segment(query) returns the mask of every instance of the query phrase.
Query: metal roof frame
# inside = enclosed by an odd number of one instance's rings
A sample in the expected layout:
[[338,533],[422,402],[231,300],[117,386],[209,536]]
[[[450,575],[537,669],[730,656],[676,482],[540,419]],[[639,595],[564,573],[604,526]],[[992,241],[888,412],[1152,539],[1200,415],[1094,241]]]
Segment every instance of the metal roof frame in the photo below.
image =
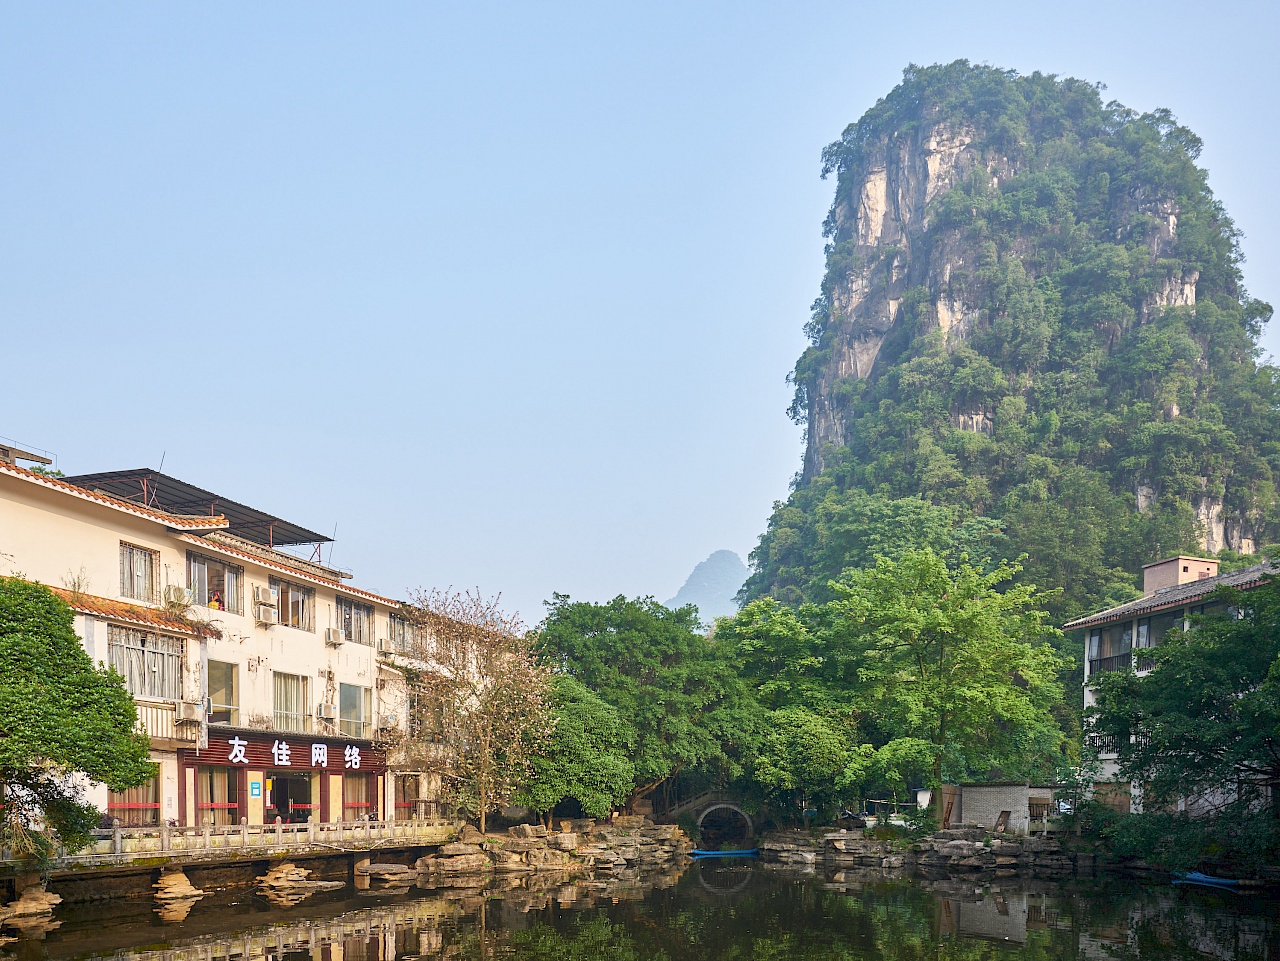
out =
[[332,542],[332,538],[193,485],[153,469],[140,469],[105,472],[64,477],[64,482],[92,491],[100,491],[119,499],[177,515],[221,515],[227,520],[229,532],[249,541],[269,547]]

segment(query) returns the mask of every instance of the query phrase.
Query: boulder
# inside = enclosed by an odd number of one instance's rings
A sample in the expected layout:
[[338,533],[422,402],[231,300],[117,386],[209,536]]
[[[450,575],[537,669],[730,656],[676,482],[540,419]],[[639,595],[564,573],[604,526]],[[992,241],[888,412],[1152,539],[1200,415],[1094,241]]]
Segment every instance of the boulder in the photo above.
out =
[[552,846],[562,851],[572,851],[576,849],[580,842],[579,836],[575,833],[564,832],[554,836],[550,839]]
[[489,857],[480,853],[447,857],[440,857],[433,860],[431,866],[434,870],[449,874],[474,873],[486,872],[492,870],[493,864]]
[[481,853],[481,848],[478,844],[460,841],[456,841],[443,845],[440,849],[441,856],[452,857],[462,855],[478,854]]

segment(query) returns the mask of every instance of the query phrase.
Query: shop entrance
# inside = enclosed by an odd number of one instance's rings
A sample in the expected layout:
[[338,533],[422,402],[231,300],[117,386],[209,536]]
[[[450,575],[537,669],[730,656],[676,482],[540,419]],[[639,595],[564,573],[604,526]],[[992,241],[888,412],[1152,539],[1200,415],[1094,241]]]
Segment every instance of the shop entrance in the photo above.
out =
[[268,783],[267,802],[264,806],[264,821],[272,824],[277,816],[285,823],[305,823],[313,810],[311,779],[308,775],[291,772],[270,771],[265,776]]

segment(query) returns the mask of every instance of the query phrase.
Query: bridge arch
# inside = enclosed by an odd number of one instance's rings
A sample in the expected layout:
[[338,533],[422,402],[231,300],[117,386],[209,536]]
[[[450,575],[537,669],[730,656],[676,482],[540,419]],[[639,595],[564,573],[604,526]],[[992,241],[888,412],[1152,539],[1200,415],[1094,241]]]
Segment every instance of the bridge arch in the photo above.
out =
[[735,813],[744,820],[747,826],[747,837],[754,837],[754,825],[752,819],[736,804],[720,800],[709,805],[702,810],[697,819],[697,826],[700,832],[705,818],[712,812],[717,810],[726,809]]

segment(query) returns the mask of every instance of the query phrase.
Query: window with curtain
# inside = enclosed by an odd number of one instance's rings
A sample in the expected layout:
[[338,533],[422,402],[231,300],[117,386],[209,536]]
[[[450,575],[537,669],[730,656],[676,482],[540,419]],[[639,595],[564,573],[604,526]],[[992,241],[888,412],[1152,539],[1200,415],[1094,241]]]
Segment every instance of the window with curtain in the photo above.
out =
[[339,596],[336,600],[336,616],[337,626],[341,629],[346,640],[352,642],[369,646],[373,645],[373,624],[374,610],[372,606],[364,604]]
[[271,578],[269,584],[279,592],[279,624],[307,631],[314,631],[314,617],[315,595],[314,589],[301,586],[287,581]]
[[366,774],[347,774],[343,775],[343,821],[361,820],[369,816],[372,812],[370,784],[370,775]]
[[197,786],[197,808],[199,825],[225,826],[239,823],[239,769],[201,766],[197,768],[196,780]]
[[402,821],[412,820],[419,816],[419,806],[420,778],[418,774],[409,774],[405,775],[397,775],[395,779],[395,820]]
[[141,785],[122,792],[108,792],[107,817],[118,820],[123,827],[143,827],[158,826],[160,822],[159,780],[157,776]]
[[339,703],[340,729],[343,734],[354,737],[368,737],[372,718],[372,689],[348,684],[339,684]]
[[239,725],[238,703],[238,668],[236,664],[209,660],[208,665],[209,691],[210,703],[209,723]]
[[273,680],[274,688],[274,725],[277,730],[297,732],[310,732],[311,722],[308,697],[308,678],[296,675],[274,672]]
[[393,650],[399,653],[413,653],[417,651],[416,629],[409,619],[400,614],[392,613],[389,616],[390,634]]
[[127,689],[136,697],[176,701],[182,698],[182,679],[183,640],[138,629],[108,625],[109,663],[124,677]]
[[157,552],[124,542],[120,542],[120,576],[121,580],[120,593],[124,597],[149,603],[158,603],[159,588],[158,577],[159,564]]
[[187,583],[192,596],[192,603],[215,610],[224,610],[238,615],[243,612],[242,590],[243,578],[243,568],[194,552],[187,552]]

